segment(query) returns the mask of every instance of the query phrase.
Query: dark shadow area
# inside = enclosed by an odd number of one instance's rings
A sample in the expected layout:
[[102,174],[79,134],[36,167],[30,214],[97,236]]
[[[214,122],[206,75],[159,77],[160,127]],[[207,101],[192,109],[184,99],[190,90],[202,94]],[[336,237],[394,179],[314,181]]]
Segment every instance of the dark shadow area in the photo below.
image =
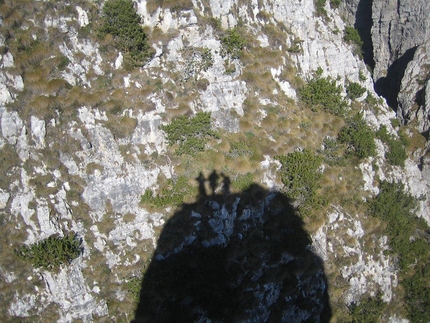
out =
[[331,315],[328,293],[328,287],[321,258],[311,251],[311,239],[303,228],[303,222],[296,214],[287,197],[280,192],[268,191],[255,183],[239,194],[230,193],[230,179],[224,174],[220,175],[214,171],[207,179],[201,174],[197,179],[200,187],[196,203],[182,205],[166,224],[160,236],[153,258],[143,279],[139,303],[135,313],[135,322],[329,322]]
[[354,27],[358,32],[363,43],[362,50],[364,63],[369,66],[373,71],[375,64],[373,53],[373,45],[371,33],[371,29],[373,24],[372,15],[372,0],[361,0],[358,4],[355,18],[355,22]]
[[388,104],[393,110],[397,112],[398,106],[397,97],[400,91],[401,83],[403,77],[407,66],[409,62],[413,59],[417,46],[409,49],[398,59],[389,67],[386,76],[376,80],[375,86],[375,90],[378,95],[382,96],[386,99]]

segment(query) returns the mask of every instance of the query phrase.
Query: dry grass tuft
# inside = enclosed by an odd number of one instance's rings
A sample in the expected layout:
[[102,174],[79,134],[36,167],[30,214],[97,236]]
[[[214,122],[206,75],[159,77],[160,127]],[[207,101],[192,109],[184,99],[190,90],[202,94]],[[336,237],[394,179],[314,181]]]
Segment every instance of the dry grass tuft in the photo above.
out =
[[48,93],[52,95],[55,94],[64,88],[65,88],[68,83],[63,79],[52,79],[48,82],[46,90],[47,92]]
[[130,136],[134,131],[137,125],[137,120],[133,118],[126,116],[125,116],[118,118],[113,119],[115,120],[110,120],[106,122],[106,126],[110,129],[113,135],[118,138],[124,138]]
[[170,9],[171,11],[179,13],[180,11],[189,10],[193,8],[193,2],[190,0],[148,0],[146,4],[147,8],[147,10],[150,14],[154,14],[158,8],[166,9]]
[[34,112],[39,112],[38,115],[43,115],[45,112],[49,107],[51,103],[51,99],[48,97],[44,95],[41,95],[36,97],[31,101],[30,106],[36,111]]
[[19,10],[8,8],[7,9],[8,6],[4,4],[1,6],[5,8],[1,9],[0,10],[0,11],[4,11],[8,13],[5,15],[1,15],[4,17],[3,20],[3,25],[7,28],[12,28],[17,27],[21,24],[23,17]]

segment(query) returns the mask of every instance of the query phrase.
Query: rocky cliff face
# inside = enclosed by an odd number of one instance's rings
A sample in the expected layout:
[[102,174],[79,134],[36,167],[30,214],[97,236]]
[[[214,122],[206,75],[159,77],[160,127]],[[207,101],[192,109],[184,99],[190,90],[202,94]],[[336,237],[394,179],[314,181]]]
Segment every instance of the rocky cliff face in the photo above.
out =
[[397,113],[398,118],[407,123],[414,121],[418,121],[417,129],[424,134],[428,131],[428,101],[425,101],[426,83],[429,73],[429,62],[428,58],[430,21],[427,13],[430,8],[428,1],[378,1],[364,0],[360,1],[350,0],[341,2],[340,8],[349,25],[356,27],[364,43],[363,48],[364,59],[367,65],[372,69],[375,88],[378,93],[386,98],[388,103]]
[[[427,167],[423,157],[421,170],[416,162],[424,153],[424,144],[418,144],[403,167],[386,165],[386,144],[377,138],[378,154],[348,168],[322,167],[325,178],[324,187],[330,194],[332,204],[297,229],[304,235],[312,234],[301,250],[306,256],[294,258],[277,244],[295,234],[285,221],[271,222],[264,216],[278,208],[269,197],[283,186],[278,175],[279,165],[274,156],[305,149],[321,150],[323,137],[336,137],[345,120],[326,113],[313,111],[300,103],[299,88],[317,75],[335,80],[343,87],[352,82],[359,83],[370,97],[377,98],[373,83],[385,78],[391,87],[390,67],[401,65],[405,73],[395,72],[400,92],[396,98],[404,118],[418,118],[420,132],[427,132],[430,86],[425,71],[427,60],[428,6],[426,2],[374,2],[369,13],[368,1],[345,1],[340,8],[348,11],[348,20],[365,29],[367,48],[373,48],[374,80],[363,61],[343,39],[344,22],[339,11],[326,3],[323,15],[317,13],[313,0],[180,1],[175,5],[153,1],[135,1],[136,9],[146,27],[155,56],[142,68],[129,68],[126,55],[110,45],[111,39],[95,37],[102,4],[84,0],[77,2],[23,1],[22,7],[13,1],[1,1],[0,24],[0,114],[1,138],[0,213],[2,316],[8,319],[52,322],[132,320],[135,308],[133,286],[147,270],[152,273],[165,255],[163,248],[186,259],[192,258],[193,270],[202,265],[200,260],[190,256],[194,251],[203,253],[206,242],[216,257],[227,252],[230,258],[215,258],[226,262],[236,280],[224,286],[228,290],[244,285],[242,292],[255,307],[241,304],[237,319],[258,315],[262,322],[274,317],[287,322],[300,315],[302,321],[319,317],[325,306],[319,299],[327,293],[326,279],[334,306],[333,320],[345,318],[348,305],[359,301],[364,294],[376,295],[379,290],[385,303],[394,302],[398,279],[392,256],[386,254],[388,238],[377,232],[379,225],[364,213],[362,203],[378,194],[378,180],[403,181],[407,191],[420,200],[418,213],[429,222]],[[246,197],[237,195],[237,201],[226,203],[218,185],[205,183],[214,189],[215,201],[200,204],[186,203],[177,221],[171,219],[175,206],[156,208],[140,204],[141,197],[148,189],[157,192],[168,189],[179,176],[186,176],[192,183],[198,172],[210,173],[214,169],[238,181],[250,172],[255,182],[266,187],[266,196],[245,206]],[[223,136],[207,144],[205,153],[196,158],[176,156],[167,145],[160,125],[169,123],[175,116],[192,115],[200,111],[211,112],[213,126]],[[55,234],[61,235],[74,231],[82,242],[83,253],[69,265],[54,272],[34,268],[18,260],[13,250],[22,244],[29,245]],[[396,115],[383,101],[370,108],[364,95],[348,105],[361,111],[367,123],[375,130],[382,124],[394,135],[397,129],[391,121]],[[229,60],[222,54],[221,38],[227,28],[241,27],[248,44],[239,59]],[[202,48],[211,52],[211,66],[202,69]],[[301,302],[303,295],[311,295],[315,306],[307,310]],[[200,305],[191,308],[190,315],[194,316],[206,309]],[[195,290],[181,300],[191,307]],[[223,315],[215,311],[203,316],[214,320]],[[289,311],[282,307],[290,298],[294,306]],[[285,232],[273,227],[274,222],[287,228]],[[179,232],[175,237],[162,228]],[[418,138],[408,129],[412,141]],[[279,249],[274,257],[271,247]],[[268,238],[260,234],[268,229]]]

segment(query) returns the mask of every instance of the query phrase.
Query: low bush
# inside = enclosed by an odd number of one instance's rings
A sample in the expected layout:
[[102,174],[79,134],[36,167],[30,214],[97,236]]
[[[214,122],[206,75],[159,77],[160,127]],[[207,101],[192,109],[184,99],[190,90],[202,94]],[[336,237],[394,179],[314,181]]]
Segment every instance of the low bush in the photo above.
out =
[[359,34],[358,30],[352,27],[348,26],[346,26],[344,31],[344,35],[343,39],[347,42],[352,44],[356,46],[355,47],[354,53],[360,56],[361,58],[363,55],[362,50],[363,42]]
[[400,280],[405,292],[404,298],[408,314],[408,318],[413,322],[430,322],[430,316],[430,239],[429,228],[423,219],[417,218],[414,212],[417,204],[415,199],[409,194],[404,192],[404,185],[399,183],[394,183],[382,182],[380,186],[380,192],[376,198],[370,202],[369,208],[372,215],[387,223],[384,232],[387,235],[391,253],[397,257],[397,262],[400,269]]
[[140,298],[140,294],[142,286],[142,277],[133,277],[126,280],[126,287],[128,292],[136,304],[139,302]]
[[327,17],[327,13],[325,9],[326,0],[315,0],[315,4],[316,14],[319,16]]
[[383,124],[379,129],[377,133],[378,138],[382,141],[388,146],[388,151],[384,154],[389,163],[392,165],[404,167],[405,166],[405,162],[408,156],[406,150],[404,142],[401,140],[397,140],[393,138],[389,135],[386,127]]
[[348,307],[349,313],[351,320],[351,322],[355,323],[359,323],[378,322],[382,315],[382,313],[386,306],[382,300],[382,294],[380,293],[373,297],[367,296],[369,297],[364,298],[358,303],[353,303]]
[[132,0],[109,0],[104,4],[103,11],[103,20],[102,25],[99,30],[99,35],[103,37],[108,34],[112,35],[119,48],[129,54],[131,58],[136,65],[142,65],[151,57],[150,48],[147,42],[147,36],[140,24],[141,20],[140,16],[137,13]]
[[370,210],[371,214],[387,223],[385,231],[389,239],[389,243],[392,253],[398,255],[399,259],[399,265],[400,269],[404,270],[410,265],[423,256],[420,244],[416,238],[411,239],[414,235],[419,222],[414,213],[416,205],[416,200],[409,194],[404,192],[404,185],[399,183],[394,183],[382,182],[380,186],[380,192],[376,198],[370,203]]
[[184,80],[187,80],[191,78],[197,79],[197,78],[203,71],[207,71],[209,68],[213,66],[214,60],[212,53],[210,49],[206,47],[200,48],[196,48],[192,47],[184,50],[184,57],[186,61],[185,67],[182,72]]
[[358,47],[361,48],[363,44],[363,41],[362,41],[357,29],[353,28],[355,27],[346,26],[345,28],[344,35],[343,39],[347,42],[354,44]]
[[430,289],[429,285],[430,279],[430,267],[428,263],[425,267],[424,265],[417,269],[412,276],[406,278],[402,281],[402,285],[405,290],[405,302],[407,307],[408,313],[408,318],[413,322],[418,322],[423,323],[430,322]]
[[173,145],[177,144],[176,154],[180,155],[185,154],[194,156],[199,152],[204,151],[206,143],[209,138],[218,138],[218,135],[215,131],[211,129],[211,115],[207,112],[199,112],[193,117],[181,116],[173,120],[170,124],[161,126],[160,129],[166,132],[168,144]]
[[228,29],[225,36],[221,38],[222,49],[221,52],[221,56],[224,57],[228,55],[233,59],[238,59],[242,50],[245,46],[246,45],[246,41],[244,37],[239,32],[236,28]]
[[346,104],[341,95],[342,91],[342,88],[336,84],[336,81],[329,78],[322,78],[318,77],[309,81],[307,85],[306,85],[300,89],[300,96],[303,102],[308,105],[311,109],[316,110],[320,107],[324,110],[338,116],[342,116],[345,112]]
[[353,82],[351,82],[347,85],[346,90],[347,94],[350,99],[353,100],[354,100],[362,96],[366,91],[366,89],[362,87],[359,83]]
[[361,113],[357,113],[357,114],[347,120],[346,125],[339,134],[339,139],[342,143],[346,143],[348,145],[347,150],[347,155],[351,155],[360,158],[365,158],[375,156],[376,152],[375,135],[371,128],[368,126],[363,118]]
[[81,252],[81,241],[77,238],[75,234],[71,233],[62,237],[57,235],[53,235],[44,240],[38,242],[29,246],[23,246],[15,250],[15,254],[21,259],[31,262],[33,266],[49,270],[53,270],[58,269],[61,265],[70,263],[74,259],[78,257]]
[[332,8],[338,8],[341,2],[341,0],[330,0],[330,4]]
[[282,165],[280,170],[281,180],[288,196],[293,199],[303,201],[313,198],[316,194],[316,190],[320,187],[320,181],[322,177],[322,173],[319,170],[323,159],[309,150],[306,149],[302,151],[297,151],[281,156],[277,156],[275,157]]

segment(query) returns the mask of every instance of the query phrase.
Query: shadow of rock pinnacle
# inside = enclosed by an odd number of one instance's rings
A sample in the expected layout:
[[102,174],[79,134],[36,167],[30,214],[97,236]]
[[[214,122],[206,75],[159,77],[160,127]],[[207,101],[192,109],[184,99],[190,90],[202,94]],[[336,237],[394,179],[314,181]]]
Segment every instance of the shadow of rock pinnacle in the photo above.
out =
[[270,192],[255,183],[239,194],[230,194],[228,177],[222,174],[222,194],[214,193],[219,179],[214,171],[209,180],[212,195],[204,193],[204,176],[199,176],[198,180],[200,187],[198,201],[192,204],[183,204],[166,224],[159,239],[156,251],[142,282],[140,298],[133,322],[277,322],[329,322],[331,315],[328,296],[328,288],[322,260],[309,249],[311,239],[304,230],[302,221],[295,213],[288,199],[281,192]]

